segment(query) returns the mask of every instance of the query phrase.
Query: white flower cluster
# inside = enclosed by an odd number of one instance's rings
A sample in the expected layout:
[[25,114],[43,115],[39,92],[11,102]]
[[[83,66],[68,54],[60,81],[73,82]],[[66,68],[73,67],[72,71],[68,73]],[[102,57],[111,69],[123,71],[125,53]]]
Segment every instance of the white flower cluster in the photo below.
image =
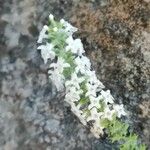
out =
[[[65,68],[72,68],[71,64],[67,63],[68,58],[64,59],[62,56],[58,56],[55,52],[55,48],[53,45],[53,41],[50,43],[47,42],[46,45],[42,45],[37,48],[41,50],[42,59],[43,58],[45,63],[47,63],[48,59],[53,60],[57,55],[57,62],[50,64],[50,68],[49,72],[51,80],[55,83],[57,90],[59,91],[63,89],[65,84],[66,92],[65,101],[70,104],[72,112],[77,116],[84,125],[87,125],[88,122],[91,122],[92,126],[90,127],[92,132],[95,136],[95,137],[99,138],[99,136],[103,134],[103,130],[104,128],[101,124],[101,120],[104,119],[112,120],[114,115],[120,118],[121,116],[126,114],[124,110],[123,105],[114,104],[114,99],[111,94],[109,90],[104,91],[104,86],[97,78],[95,72],[91,70],[91,65],[90,61],[84,54],[84,50],[83,45],[80,39],[73,39],[72,35],[77,29],[61,18],[60,24],[63,26],[60,28],[58,26],[54,27],[52,32],[60,32],[58,31],[64,32],[67,36],[63,45],[65,45],[63,50],[60,51],[64,53],[71,52],[74,57],[74,62],[75,66],[74,72],[71,73],[69,79],[65,78],[63,72]],[[48,33],[50,30],[48,26],[44,26],[39,36],[38,43],[42,43],[43,39],[48,39]],[[53,15],[50,15],[49,17],[51,21],[55,21]],[[82,99],[86,100],[83,105]]]

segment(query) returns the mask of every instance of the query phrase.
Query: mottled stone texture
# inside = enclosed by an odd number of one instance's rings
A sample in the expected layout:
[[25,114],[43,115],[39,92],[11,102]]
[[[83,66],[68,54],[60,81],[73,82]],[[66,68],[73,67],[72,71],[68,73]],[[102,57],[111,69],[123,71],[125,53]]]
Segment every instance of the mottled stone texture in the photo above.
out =
[[115,146],[110,143],[108,139],[103,137],[101,140],[96,140],[86,127],[85,128],[71,112],[68,106],[63,101],[63,93],[57,93],[52,83],[48,80],[47,71],[47,66],[44,65],[39,53],[36,49],[37,47],[36,43],[39,32],[44,24],[47,23],[47,19],[50,12],[54,14],[59,19],[63,17],[79,28],[78,32],[75,36],[81,37],[88,56],[90,58],[99,78],[105,84],[107,89],[110,89],[117,102],[123,102],[129,113],[128,119],[132,129],[140,136],[145,143],[150,144],[150,117],[150,54],[150,2],[147,0],[112,0],[59,0],[6,0],[0,2],[0,150],[39,150],[43,149],[48,150],[110,150]]

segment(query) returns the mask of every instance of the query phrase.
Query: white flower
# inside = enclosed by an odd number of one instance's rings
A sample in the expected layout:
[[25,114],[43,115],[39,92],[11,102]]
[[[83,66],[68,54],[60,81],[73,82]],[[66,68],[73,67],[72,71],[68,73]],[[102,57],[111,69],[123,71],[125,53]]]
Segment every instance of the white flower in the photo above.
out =
[[89,107],[88,105],[88,109],[90,109],[94,107],[99,108],[100,108],[101,105],[100,104],[101,95],[97,97],[91,96],[89,96],[90,102]]
[[74,104],[71,105],[71,110],[80,120],[83,125],[86,125],[87,123],[83,115],[82,116],[83,112],[84,111],[79,110],[78,107]]
[[54,20],[54,16],[51,14],[50,13],[49,18],[50,20]]
[[73,36],[69,36],[66,40],[66,42],[68,45],[66,47],[66,51],[71,50],[72,53],[77,54],[80,56],[85,52],[83,48],[83,47],[82,43],[80,39],[75,39],[75,40],[71,37]]
[[100,126],[100,123],[99,126],[98,126],[94,124],[93,123],[93,128],[92,126],[90,130],[96,138],[100,138],[100,135],[103,135],[103,127]]
[[95,87],[95,86],[88,83],[86,83],[87,91],[85,95],[87,97],[92,96],[96,97],[96,91],[97,87]]
[[61,75],[63,72],[64,68],[70,67],[70,64],[64,62],[66,61],[62,58],[60,57],[58,57],[57,63],[54,63],[50,64],[50,68],[54,68],[54,70],[57,70]]
[[83,115],[82,115],[78,116],[78,117],[81,123],[85,126],[87,125],[87,123]]
[[[62,75],[59,72],[56,71],[51,72],[51,75],[49,75],[49,78],[52,80],[53,83],[54,83],[57,89],[57,91],[62,91],[64,89],[64,76]],[[49,73],[50,73],[50,72]]]
[[73,73],[71,76],[71,80],[66,81],[65,84],[66,87],[71,86],[73,86],[77,88],[78,89],[80,89],[80,85],[78,85],[84,81],[86,79],[82,77],[78,77],[76,73]]
[[94,85],[92,86],[96,88],[96,92],[99,91],[101,91],[105,86],[101,83],[103,82],[101,82],[97,79],[95,71],[91,71],[90,70],[86,71],[87,75],[89,78],[88,77],[88,82],[92,85]]
[[89,70],[90,70],[91,65],[90,60],[86,57],[82,55],[80,58],[79,56],[75,58],[75,62],[77,66],[75,69],[77,74],[79,71],[83,74],[86,74],[86,71]]
[[78,90],[74,87],[70,87],[66,88],[66,90],[65,101],[69,102],[73,102],[81,100],[80,99],[80,95],[84,92],[82,90]]
[[46,64],[48,59],[52,59],[51,60],[55,58],[55,53],[53,50],[52,52],[53,46],[52,44],[46,43],[46,45],[42,45],[37,48],[38,49],[42,50],[41,51],[41,55],[43,59],[45,64]]
[[71,66],[67,63],[65,63],[64,59],[60,58],[59,57],[56,63],[54,63],[50,64],[50,68],[52,68],[55,70],[49,70],[48,73],[50,74],[49,78],[51,78],[51,79],[56,86],[57,90],[60,91],[64,88],[64,87],[63,83],[64,85],[64,80],[65,78],[62,73],[63,73],[64,68],[69,67]]
[[119,105],[115,104],[117,105],[114,105],[113,107],[117,114],[118,115],[116,116],[120,118],[123,114],[124,117],[126,114],[126,113],[124,109],[123,104]]
[[49,30],[49,27],[46,25],[45,24],[41,31],[37,42],[40,43],[42,43],[43,39],[49,38],[47,37],[49,36],[45,33]]
[[97,108],[93,107],[90,111],[90,115],[91,114],[88,118],[87,116],[87,122],[91,120],[95,120],[95,121],[100,119],[100,117],[104,114],[101,112],[98,113],[97,110]]
[[110,90],[104,91],[102,89],[101,93],[102,97],[103,95],[104,101],[107,105],[108,103],[113,104],[114,103],[114,99],[110,93]]
[[108,120],[112,120],[114,118],[112,118],[115,112],[115,110],[110,110],[110,109],[107,105],[104,110],[104,112],[102,118],[107,118]]
[[84,65],[85,66],[89,69],[91,68],[91,62],[90,61],[87,57],[82,55],[82,57],[80,58]]
[[65,27],[64,31],[65,29],[65,32],[69,35],[67,36],[72,36],[73,33],[77,31],[77,28],[74,27],[66,21],[62,19],[60,21],[63,25]]
[[61,24],[64,24],[65,22],[64,18],[63,20],[62,18],[60,21]]
[[92,77],[88,78],[86,85],[87,89],[86,97],[87,96],[92,96],[96,97],[96,93],[103,87],[100,85],[100,82],[97,82],[100,80],[95,80],[94,78],[95,78],[93,73],[93,78],[92,80]]
[[87,118],[87,122],[91,120],[92,120],[96,121],[91,125],[93,125],[90,130],[94,135],[97,139],[98,138],[101,137],[99,136],[103,134],[103,128],[100,124],[100,120],[102,115],[103,115],[103,112],[99,112],[98,114],[97,109],[98,108],[93,107],[95,108],[93,108],[90,110],[91,114],[92,115]]

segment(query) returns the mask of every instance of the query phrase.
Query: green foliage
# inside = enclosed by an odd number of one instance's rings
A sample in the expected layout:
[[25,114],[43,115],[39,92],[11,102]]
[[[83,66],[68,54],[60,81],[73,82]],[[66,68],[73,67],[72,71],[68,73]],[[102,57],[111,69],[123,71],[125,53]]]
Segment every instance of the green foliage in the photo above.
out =
[[114,116],[112,121],[108,120],[109,119],[104,119],[101,121],[101,125],[107,129],[108,136],[114,144],[114,142],[119,142],[120,144],[120,150],[146,150],[146,146],[143,144],[138,144],[138,138],[136,134],[131,133],[130,134],[128,130],[129,126],[128,124],[124,123],[119,120]]
[[79,103],[82,105],[88,104],[90,101],[88,97],[85,97],[85,95],[87,92],[87,87],[86,86],[87,80],[86,79],[80,84],[80,88],[83,92],[80,96],[81,99],[80,99]]
[[106,106],[104,101],[100,101],[100,108],[98,108],[98,112],[104,112],[104,110]]
[[137,135],[133,134],[128,135],[130,136],[125,137],[125,142],[120,146],[120,150],[129,150],[127,149],[132,150],[138,150],[137,143]]
[[54,46],[55,47],[61,49],[59,50],[63,50],[65,46],[65,42],[67,37],[66,33],[62,32],[61,33],[58,29],[58,31],[53,31],[49,32],[48,37],[49,35],[49,39]]
[[85,109],[84,111],[83,109],[83,112],[86,117],[90,116],[91,113],[89,109]]
[[109,136],[111,137],[112,141],[113,142],[121,140],[125,140],[124,139],[127,133],[127,128],[128,130],[129,125],[128,125],[124,123],[123,123],[115,118],[111,121],[111,122],[108,128],[109,128]]
[[[66,52],[65,50],[66,44],[67,35],[66,33],[61,31],[62,28],[63,30],[63,25],[59,22],[52,20],[50,20],[49,27],[48,36],[49,42],[53,44],[54,45],[54,49],[53,49],[57,57],[59,57],[63,58],[66,62],[66,63],[70,64],[71,67],[64,68],[63,74],[65,77],[67,79],[71,77],[71,75],[75,70],[76,64],[75,66],[74,59],[75,58],[72,54],[71,51]],[[52,30],[55,28],[59,29],[56,31]]]
[[62,51],[59,53],[60,57],[64,58],[65,61],[66,59],[66,63],[70,64],[70,67],[66,68],[64,68],[63,74],[65,77],[67,79],[71,77],[71,75],[75,70],[76,65],[75,65],[74,61],[74,57],[70,51],[69,51],[65,53]]
[[53,20],[49,20],[49,25],[50,29],[52,29],[56,27],[60,29],[64,28],[63,27],[63,25],[58,21]]
[[146,150],[146,145],[144,144],[140,144],[139,146],[139,150]]
[[103,127],[107,129],[109,127],[110,123],[111,122],[107,119],[101,119],[100,123]]
[[80,84],[80,89],[84,90],[83,91],[83,95],[85,95],[87,92],[87,85],[86,87],[87,80],[86,79],[81,83]]

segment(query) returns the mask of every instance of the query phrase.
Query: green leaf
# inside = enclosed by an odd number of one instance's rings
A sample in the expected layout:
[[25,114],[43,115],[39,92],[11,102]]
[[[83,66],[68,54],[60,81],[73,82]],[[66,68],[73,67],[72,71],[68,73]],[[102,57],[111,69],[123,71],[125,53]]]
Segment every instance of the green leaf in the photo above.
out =
[[98,108],[98,112],[104,112],[105,106],[106,106],[104,101],[100,101],[100,108]]
[[101,119],[100,123],[104,128],[108,128],[110,124],[110,121],[107,119]]
[[146,150],[146,145],[145,144],[141,144],[139,147],[139,150]]

